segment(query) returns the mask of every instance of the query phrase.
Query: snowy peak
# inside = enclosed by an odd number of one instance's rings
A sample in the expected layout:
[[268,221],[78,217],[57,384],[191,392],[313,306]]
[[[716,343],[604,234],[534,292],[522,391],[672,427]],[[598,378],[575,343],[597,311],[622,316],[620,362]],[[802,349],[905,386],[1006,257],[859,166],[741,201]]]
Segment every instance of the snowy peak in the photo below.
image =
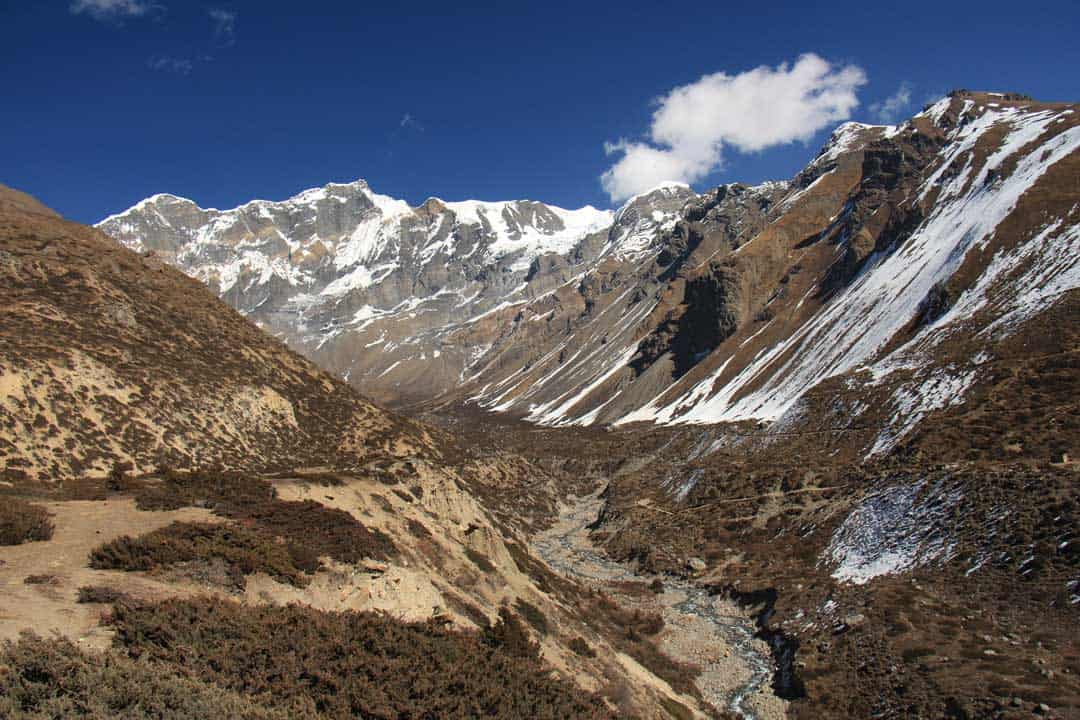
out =
[[661,184],[645,192],[637,194],[626,201],[615,214],[616,221],[632,209],[659,210],[667,212],[677,211],[688,200],[697,196],[689,185],[679,182],[670,181]]
[[527,269],[534,258],[547,253],[567,254],[587,235],[606,230],[612,223],[612,213],[587,206],[578,210],[569,210],[533,201],[485,202],[481,201],[439,202],[451,213],[458,224],[475,226],[494,239],[488,246],[489,258],[494,259],[511,256],[517,256],[511,266],[514,271]]
[[835,161],[839,157],[857,150],[873,141],[886,137],[890,137],[897,132],[896,126],[867,124],[856,122],[846,122],[835,129],[810,166],[823,166]]
[[647,252],[653,248],[664,233],[670,231],[681,216],[681,210],[698,195],[686,183],[668,182],[631,198],[622,205],[613,217],[614,223],[605,252],[621,258],[632,258]]
[[[549,252],[566,253],[585,235],[605,230],[612,223],[612,213],[587,206],[578,210],[568,210],[531,201],[484,202],[480,201],[447,202],[433,197],[417,208],[411,208],[406,202],[374,192],[364,179],[348,183],[332,183],[303,191],[283,201],[253,200],[230,210],[203,209],[190,200],[166,194],[150,196],[128,210],[105,219],[97,226],[132,248],[177,252],[195,245],[217,244],[238,233],[258,235],[271,226],[292,251],[317,243],[324,249],[340,247],[343,253],[333,263],[339,268],[375,260],[393,237],[424,223],[433,227],[423,248],[449,249],[454,243],[446,243],[446,232],[460,226],[470,226],[487,246],[487,259],[493,261],[505,255],[522,254],[515,264],[526,267],[535,256]],[[157,237],[156,247],[143,246],[147,237]],[[391,221],[402,225],[393,227],[382,227]]]

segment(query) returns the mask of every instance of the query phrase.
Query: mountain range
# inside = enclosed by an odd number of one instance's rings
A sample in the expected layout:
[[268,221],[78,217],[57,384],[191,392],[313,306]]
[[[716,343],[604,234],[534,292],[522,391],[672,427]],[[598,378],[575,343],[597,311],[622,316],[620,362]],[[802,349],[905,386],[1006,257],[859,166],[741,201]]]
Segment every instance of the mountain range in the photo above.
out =
[[416,208],[376,193],[363,181],[309,190],[283,202],[253,201],[231,211],[203,210],[190,200],[157,194],[97,226],[129,248],[153,253],[201,281],[257,323],[381,403],[430,409],[471,404],[545,425],[748,423],[790,432],[830,423],[874,428],[857,450],[864,457],[888,452],[903,441],[924,416],[962,404],[971,389],[990,380],[1000,343],[1024,334],[1031,321],[1080,284],[1080,234],[1074,193],[1080,132],[1075,105],[1041,103],[1019,95],[957,91],[897,126],[841,125],[807,167],[790,180],[755,185],[727,184],[700,194],[674,183],[634,197],[613,213],[588,207],[570,211],[536,202],[428,201]]

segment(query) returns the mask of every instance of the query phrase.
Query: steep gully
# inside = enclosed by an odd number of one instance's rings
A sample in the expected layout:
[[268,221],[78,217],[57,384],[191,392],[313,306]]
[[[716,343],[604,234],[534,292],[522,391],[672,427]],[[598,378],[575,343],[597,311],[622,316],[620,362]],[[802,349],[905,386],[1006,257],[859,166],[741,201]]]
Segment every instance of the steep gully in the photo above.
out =
[[[770,685],[775,669],[768,644],[755,635],[755,625],[735,603],[686,581],[665,577],[663,592],[645,600],[643,609],[660,612],[665,620],[665,629],[661,638],[663,650],[676,659],[694,664],[702,669],[696,683],[704,699],[718,709],[726,710],[748,720],[770,720],[784,716],[784,701],[772,693]],[[588,526],[597,518],[602,502],[598,492],[564,506],[556,523],[533,538],[534,550],[556,571],[618,594],[614,584],[627,581],[648,582],[654,578],[637,574],[625,565],[608,559],[591,543]]]

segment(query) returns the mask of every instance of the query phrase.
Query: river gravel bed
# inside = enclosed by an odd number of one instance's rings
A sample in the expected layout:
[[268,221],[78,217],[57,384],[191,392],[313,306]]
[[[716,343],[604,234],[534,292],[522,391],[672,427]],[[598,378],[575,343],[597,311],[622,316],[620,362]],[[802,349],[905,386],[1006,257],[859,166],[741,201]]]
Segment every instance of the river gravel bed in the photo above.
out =
[[695,682],[703,697],[716,708],[725,709],[747,720],[780,720],[786,716],[786,702],[772,693],[770,685],[774,666],[767,643],[754,636],[754,624],[736,604],[692,584],[675,578],[661,577],[665,592],[644,597],[632,597],[618,591],[615,582],[651,582],[656,576],[636,574],[630,566],[610,560],[591,543],[588,527],[597,517],[602,501],[597,494],[576,500],[563,507],[559,519],[552,527],[533,538],[533,549],[556,571],[589,583],[594,586],[612,585],[604,589],[623,605],[661,613],[666,624],[660,636],[660,648],[674,659],[701,667],[702,672]]

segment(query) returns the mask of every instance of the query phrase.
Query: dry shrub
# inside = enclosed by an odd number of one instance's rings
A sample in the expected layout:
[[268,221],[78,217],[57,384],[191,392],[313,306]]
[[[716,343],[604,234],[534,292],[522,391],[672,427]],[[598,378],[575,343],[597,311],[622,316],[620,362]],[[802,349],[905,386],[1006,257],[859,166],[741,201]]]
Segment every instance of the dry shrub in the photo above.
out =
[[277,479],[297,479],[303,482],[324,487],[339,487],[345,485],[345,480],[337,473],[330,471],[312,471],[300,469],[275,473],[268,476]]
[[390,538],[377,529],[369,529],[348,512],[324,506],[312,500],[298,501],[274,501],[229,506],[222,514],[233,519],[253,523],[264,531],[310,549],[319,556],[328,556],[345,563],[355,563],[364,558],[383,560],[394,554],[394,546]]
[[46,639],[25,633],[18,642],[6,642],[0,651],[0,716],[8,720],[51,720],[55,718],[81,718],[85,720],[107,720],[121,717],[130,720],[186,720],[190,718],[234,718],[238,720],[316,720],[317,716],[310,702],[301,698],[291,702],[268,702],[262,699],[243,696],[208,683],[186,678],[167,666],[132,660],[116,652],[88,655],[66,639]]
[[276,492],[269,481],[242,473],[214,468],[201,468],[186,472],[165,469],[160,483],[144,485],[135,492],[137,508],[144,510],[175,510],[185,507],[216,507],[220,505],[241,506],[269,501],[276,497]]
[[54,530],[54,525],[47,510],[43,507],[15,498],[5,498],[3,503],[0,503],[0,545],[18,545],[25,542],[51,540]]
[[244,523],[272,536],[281,538],[293,548],[296,557],[305,568],[312,567],[312,558],[327,556],[346,563],[355,563],[364,558],[385,560],[394,554],[395,548],[390,538],[376,529],[369,529],[348,512],[324,506],[312,500],[298,501],[285,501],[278,498],[271,482],[242,473],[210,468],[185,473],[167,470],[160,483],[143,487],[136,494],[137,506],[146,510],[172,510],[187,506],[212,507],[216,514]]
[[76,602],[82,604],[113,604],[119,602],[128,602],[132,601],[131,596],[124,592],[107,586],[84,586],[79,588]]
[[131,478],[130,473],[132,469],[132,463],[124,461],[116,461],[105,482],[107,490],[114,492],[122,492],[134,490],[140,486],[137,482]]
[[569,649],[579,656],[592,658],[596,657],[597,653],[582,637],[579,636],[572,639],[568,642]]
[[178,522],[138,537],[123,536],[91,551],[90,564],[92,568],[134,571],[148,571],[188,563],[198,563],[216,559],[226,563],[231,586],[241,589],[246,585],[245,576],[262,571],[280,581],[302,588],[309,582],[304,572],[312,572],[318,567],[302,566],[297,561],[303,562],[302,553],[294,552],[293,546],[278,542],[269,534],[237,525]]
[[426,526],[421,522],[410,517],[407,521],[407,528],[410,534],[419,539],[433,539],[433,536]]
[[526,631],[508,610],[484,636],[454,630],[439,622],[404,623],[383,614],[322,612],[303,606],[246,606],[218,599],[203,598],[190,600],[172,599],[156,605],[118,605],[113,616],[117,647],[133,657],[170,666],[182,666],[189,677],[262,702],[285,705],[307,699],[323,718],[528,718],[610,718],[610,714],[596,696],[581,691],[569,681],[553,679],[530,650]]
[[53,574],[38,574],[26,576],[23,581],[26,585],[41,585],[56,586],[62,583],[59,577]]
[[664,627],[663,617],[657,613],[643,612],[639,609],[627,610],[603,593],[599,593],[589,600],[586,612],[593,624],[597,623],[613,628],[620,628],[628,637],[653,636],[659,633]]
[[497,648],[515,657],[538,660],[540,651],[539,644],[533,641],[518,617],[504,606],[499,609],[499,619],[494,625],[490,625],[484,628],[483,633],[484,641],[492,647]]
[[515,608],[522,617],[542,636],[547,636],[549,629],[548,622],[546,616],[538,607],[527,601],[519,598],[515,602]]

